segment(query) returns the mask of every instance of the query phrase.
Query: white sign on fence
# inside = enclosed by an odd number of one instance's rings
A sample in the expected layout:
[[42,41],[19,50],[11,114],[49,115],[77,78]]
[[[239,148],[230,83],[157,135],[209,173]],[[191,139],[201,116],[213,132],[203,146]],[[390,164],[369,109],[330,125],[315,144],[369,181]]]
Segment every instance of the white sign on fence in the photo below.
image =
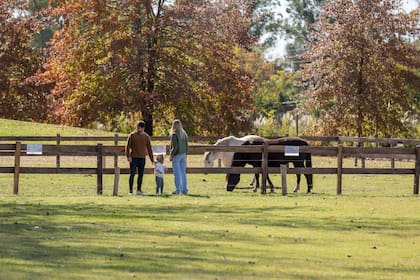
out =
[[43,151],[43,147],[42,144],[27,144],[27,148],[26,153],[28,155],[42,155]]
[[166,146],[162,145],[154,145],[153,144],[152,149],[154,155],[158,155],[160,154],[165,155],[166,153]]
[[299,156],[299,146],[285,146],[285,156]]

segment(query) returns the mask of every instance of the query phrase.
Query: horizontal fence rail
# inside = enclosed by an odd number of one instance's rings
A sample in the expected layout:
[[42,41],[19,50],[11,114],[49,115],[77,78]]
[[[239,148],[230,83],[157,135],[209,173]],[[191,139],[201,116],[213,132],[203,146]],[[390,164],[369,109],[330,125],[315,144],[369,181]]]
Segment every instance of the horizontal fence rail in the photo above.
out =
[[[0,136],[0,142],[54,142],[95,142],[99,143],[116,141],[121,142],[125,142],[127,139],[127,135],[122,135],[116,134],[113,136],[63,136],[58,134],[55,136]],[[383,138],[354,137],[336,136],[298,136],[311,142],[323,142],[339,144],[342,143],[368,143],[390,145],[408,145],[413,146],[420,145],[420,139]],[[189,139],[192,142],[214,142],[225,136],[190,136]],[[151,136],[152,141],[169,141],[170,137],[168,136]],[[282,136],[276,137],[267,137],[270,138],[277,138]]]
[[[369,148],[347,147],[343,147],[343,155],[350,157],[359,156],[377,158],[395,158],[412,160],[416,158],[415,152],[416,148]],[[27,144],[21,144],[20,154],[27,156],[54,156],[58,155],[65,156],[96,156],[98,153],[98,145],[54,145],[50,144],[42,145],[42,154],[38,155],[27,155]],[[259,153],[263,152],[264,146],[260,145],[230,146],[196,145],[190,145],[188,154],[203,154],[206,152],[232,152]],[[322,147],[300,146],[298,150],[302,153],[310,153],[316,156],[336,156],[338,151],[338,147]],[[124,155],[125,146],[102,146],[102,156],[120,156]],[[0,154],[3,156],[14,156],[16,144],[0,144]],[[267,147],[268,152],[285,152],[285,146],[279,146],[271,145]],[[165,150],[169,150],[168,145]]]
[[[70,145],[42,144],[42,152],[38,154],[28,154],[28,144],[23,144],[19,141],[13,144],[8,143],[0,144],[0,156],[15,157],[14,166],[0,167],[0,173],[14,173],[14,184],[13,193],[18,194],[19,174],[97,174],[97,193],[102,195],[102,175],[113,174],[117,176],[121,174],[129,174],[129,168],[118,168],[118,156],[125,156],[124,151],[125,147],[116,145],[106,146],[102,144],[92,145]],[[409,148],[400,147],[388,148],[380,147],[376,148],[354,147],[344,147],[341,143],[336,147],[299,146],[299,153],[310,153],[315,156],[328,157],[337,157],[337,168],[284,168],[283,170],[289,174],[337,174],[337,195],[342,193],[342,174],[361,174],[414,175],[414,186],[413,193],[418,195],[419,189],[420,159],[420,146]],[[286,146],[262,145],[230,146],[198,145],[190,145],[188,154],[195,155],[203,154],[207,152],[232,152],[255,153],[261,154],[262,167],[252,168],[246,167],[222,168],[218,167],[208,168],[193,167],[187,168],[187,172],[193,174],[221,174],[230,173],[247,174],[262,173],[264,179],[268,173],[281,173],[280,168],[269,168],[267,164],[267,153],[277,152],[284,153]],[[415,168],[343,168],[342,160],[347,157],[415,160]],[[59,156],[90,157],[97,157],[97,167],[82,168],[80,167],[64,168],[59,165]],[[22,156],[30,156],[37,157],[54,156],[58,158],[56,167],[21,167],[20,160]],[[104,168],[104,158],[112,155],[115,159],[113,168]],[[263,178],[261,192],[266,193],[266,183]],[[153,168],[145,168],[145,174],[153,174]],[[33,137],[34,141],[40,141],[38,137]],[[172,173],[172,169],[168,168],[168,173]],[[94,139],[87,136],[85,139]],[[167,153],[170,147],[166,146]]]

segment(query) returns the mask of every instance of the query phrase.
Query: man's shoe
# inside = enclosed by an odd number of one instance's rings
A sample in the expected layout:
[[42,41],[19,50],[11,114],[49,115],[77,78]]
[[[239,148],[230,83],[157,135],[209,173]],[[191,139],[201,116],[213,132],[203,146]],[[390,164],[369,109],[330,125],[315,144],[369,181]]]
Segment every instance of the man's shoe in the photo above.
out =
[[137,191],[136,194],[138,195],[142,195],[145,194],[141,191]]
[[128,192],[128,195],[133,195],[133,193],[132,192]]
[[179,193],[175,191],[171,193],[174,195],[178,195]]

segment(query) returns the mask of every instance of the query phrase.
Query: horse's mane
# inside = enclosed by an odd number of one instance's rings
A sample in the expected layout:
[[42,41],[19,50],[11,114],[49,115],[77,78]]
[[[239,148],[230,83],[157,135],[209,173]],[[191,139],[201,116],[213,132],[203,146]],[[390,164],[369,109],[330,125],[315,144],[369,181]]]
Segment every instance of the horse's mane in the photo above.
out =
[[239,138],[234,136],[228,136],[217,140],[215,144],[213,145],[220,146],[239,146],[244,144],[245,143],[251,144],[255,142],[262,143],[266,142],[270,145],[281,145],[282,143],[295,142],[303,142],[307,143],[307,141],[299,137],[295,136],[289,136],[277,138],[267,138],[256,135],[247,135]]
[[266,142],[270,145],[281,145],[284,143],[306,143],[306,145],[308,144],[307,141],[302,138],[295,136],[288,136],[284,137],[271,139],[266,139],[265,142]]

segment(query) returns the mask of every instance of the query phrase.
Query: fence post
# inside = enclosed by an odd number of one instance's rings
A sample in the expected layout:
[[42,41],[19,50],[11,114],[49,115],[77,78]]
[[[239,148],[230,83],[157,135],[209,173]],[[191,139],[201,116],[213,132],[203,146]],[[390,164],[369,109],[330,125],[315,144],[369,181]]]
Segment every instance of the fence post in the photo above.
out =
[[341,144],[338,145],[337,156],[337,195],[341,195],[342,193],[342,174],[343,156],[343,145]]
[[285,196],[287,195],[287,165],[282,165],[284,164],[280,165],[281,174],[282,180],[282,195]]
[[[358,159],[357,155],[354,159],[354,167],[357,167],[358,165]],[[360,143],[358,140],[357,143],[356,147],[360,147]],[[352,145],[353,147],[353,143],[352,141]]]
[[261,164],[262,170],[262,181],[261,190],[261,194],[266,194],[266,183],[268,175],[268,143],[266,142],[265,141],[263,145],[262,158],[262,166]]
[[[118,155],[117,153],[114,157],[114,168],[117,168],[118,166]],[[118,134],[115,134],[114,137],[114,145],[117,146],[118,146]]]
[[16,142],[15,149],[15,155],[14,174],[14,183],[13,194],[17,195],[18,193],[19,187],[19,183],[20,165],[21,147],[21,142]]
[[97,144],[97,193],[98,195],[102,195],[103,187],[103,145],[101,144]]
[[118,196],[119,180],[120,173],[120,169],[119,167],[115,167],[114,172],[114,181],[113,196]]
[[[56,168],[59,169],[61,164],[60,161],[60,155],[57,155],[56,158]],[[59,146],[61,142],[61,136],[62,135],[58,134],[56,136],[56,145]]]
[[[365,157],[361,157],[361,162],[362,166],[360,167],[365,168],[366,167],[365,164]],[[364,147],[364,142],[362,141],[359,143],[362,145],[360,145],[363,149]]]
[[414,187],[413,194],[419,194],[419,187],[420,169],[420,145],[417,145],[415,151],[416,156],[415,165],[415,172],[414,183]]
[[[395,158],[391,158],[390,162],[391,164],[391,168],[394,169],[395,167]],[[390,146],[390,148],[393,148],[393,144],[391,141]]]

